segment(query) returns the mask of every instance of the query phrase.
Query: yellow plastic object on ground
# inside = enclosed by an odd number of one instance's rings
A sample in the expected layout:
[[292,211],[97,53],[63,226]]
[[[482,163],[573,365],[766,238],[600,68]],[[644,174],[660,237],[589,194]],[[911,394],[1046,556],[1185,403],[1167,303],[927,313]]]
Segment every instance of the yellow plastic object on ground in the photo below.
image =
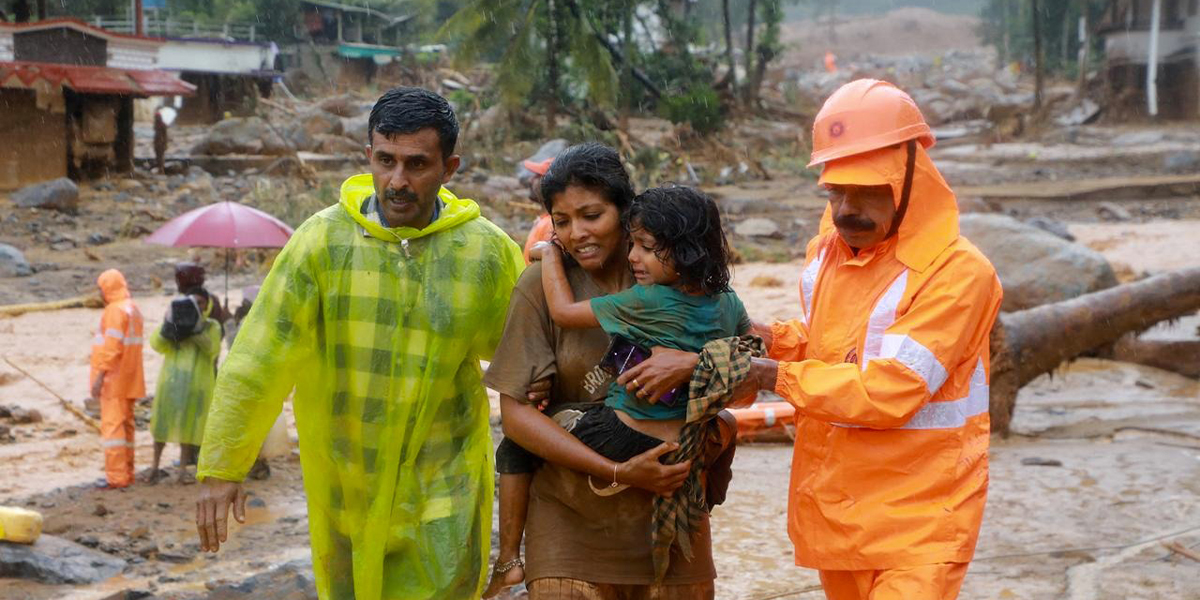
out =
[[499,228],[479,216],[479,206],[442,189],[440,216],[424,229],[382,227],[363,214],[363,203],[374,193],[370,175],[358,175],[343,183],[341,203],[306,220],[277,258],[219,374],[202,445],[197,477],[242,481],[293,387],[317,588],[320,598],[393,599],[473,598],[481,593],[489,554],[493,489],[489,411],[479,360],[489,358],[501,335],[511,291],[524,265],[519,247]]
[[165,357],[156,388],[150,430],[156,442],[200,445],[203,434],[205,420],[215,381],[214,362],[220,350],[221,338],[221,326],[215,319],[208,318],[202,331],[176,342],[161,336],[161,327],[155,329],[150,339],[151,348]]
[[5,541],[26,544],[33,544],[40,536],[42,530],[43,516],[38,512],[16,507],[0,506],[0,541]]

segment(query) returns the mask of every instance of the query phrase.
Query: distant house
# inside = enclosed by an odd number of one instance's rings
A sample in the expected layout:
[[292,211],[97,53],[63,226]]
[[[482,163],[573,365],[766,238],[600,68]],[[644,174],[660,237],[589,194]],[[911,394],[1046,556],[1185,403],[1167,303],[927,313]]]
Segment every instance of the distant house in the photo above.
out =
[[161,39],[112,33],[73,19],[55,19],[33,23],[13,24],[0,23],[0,113],[0,189],[13,189],[27,184],[67,176],[78,179],[97,172],[125,172],[133,169],[133,99],[154,96],[189,96],[196,89],[173,74],[156,68]]
[[1157,50],[1152,57],[1157,65],[1156,106],[1159,116],[1166,118],[1200,118],[1200,0],[1113,0],[1097,33],[1102,37],[1105,50],[1107,79],[1112,99],[1139,112],[1148,112],[1147,73],[1151,59],[1153,13],[1158,12]]
[[[252,113],[258,97],[270,97],[272,81],[282,75],[275,67],[280,48],[272,41],[263,41],[254,23],[201,24],[193,19],[177,18],[157,12],[147,14],[143,24],[146,33],[160,37],[156,68],[179,73],[181,78],[197,87],[196,95],[183,100],[180,109],[179,122],[208,124],[220,120],[227,111],[240,116]],[[91,23],[108,31],[131,33],[135,27],[134,22],[124,17],[95,16],[88,19]]]
[[179,72],[183,80],[196,86],[196,94],[182,102],[179,118],[181,123],[212,123],[220,120],[226,111],[238,114],[250,111],[257,97],[270,97],[272,81],[281,74],[274,68],[279,51],[275,43],[270,43],[213,39],[166,39],[159,52],[158,65],[160,69]]
[[410,15],[393,15],[374,9],[326,0],[301,0],[301,12],[297,29],[298,36],[305,41],[288,49],[289,66],[302,69],[311,78],[324,81],[333,86],[342,85],[354,86],[366,83],[373,79],[379,67],[389,64],[401,56],[404,50],[402,25],[411,20]]

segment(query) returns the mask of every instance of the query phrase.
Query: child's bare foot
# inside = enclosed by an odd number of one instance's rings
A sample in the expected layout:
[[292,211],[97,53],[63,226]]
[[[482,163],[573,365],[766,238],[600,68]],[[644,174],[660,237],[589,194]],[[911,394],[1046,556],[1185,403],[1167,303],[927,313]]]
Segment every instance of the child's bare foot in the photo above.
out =
[[524,581],[524,562],[519,558],[506,561],[498,560],[494,566],[492,575],[488,585],[481,598],[492,598],[505,589]]

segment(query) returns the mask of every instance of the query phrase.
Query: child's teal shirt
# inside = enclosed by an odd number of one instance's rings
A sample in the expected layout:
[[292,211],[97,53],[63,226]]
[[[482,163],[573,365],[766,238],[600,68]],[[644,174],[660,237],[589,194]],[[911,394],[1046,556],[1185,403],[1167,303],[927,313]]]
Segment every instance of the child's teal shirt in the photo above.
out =
[[[750,330],[750,321],[743,304],[733,291],[712,295],[691,295],[669,286],[654,284],[644,286],[639,284],[616,294],[590,299],[592,309],[603,330],[610,335],[619,335],[648,349],[659,346],[698,353],[708,341],[741,335]],[[686,389],[672,406],[642,401],[614,382],[611,386],[606,401],[607,405],[640,419],[665,420],[685,418],[687,409]]]

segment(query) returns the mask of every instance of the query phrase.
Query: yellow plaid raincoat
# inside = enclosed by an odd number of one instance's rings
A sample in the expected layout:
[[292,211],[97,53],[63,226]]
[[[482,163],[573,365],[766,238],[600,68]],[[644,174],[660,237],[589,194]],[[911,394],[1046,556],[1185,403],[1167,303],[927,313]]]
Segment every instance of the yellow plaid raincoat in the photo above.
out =
[[202,446],[198,476],[242,481],[293,386],[317,588],[321,599],[450,599],[479,597],[489,553],[493,488],[488,403],[481,380],[480,359],[489,359],[502,333],[510,293],[524,264],[519,248],[502,230],[480,216],[478,205],[442,189],[439,217],[425,229],[384,228],[362,211],[373,190],[371,175],[357,175],[343,183],[340,203],[307,219],[278,256],[220,372]]

